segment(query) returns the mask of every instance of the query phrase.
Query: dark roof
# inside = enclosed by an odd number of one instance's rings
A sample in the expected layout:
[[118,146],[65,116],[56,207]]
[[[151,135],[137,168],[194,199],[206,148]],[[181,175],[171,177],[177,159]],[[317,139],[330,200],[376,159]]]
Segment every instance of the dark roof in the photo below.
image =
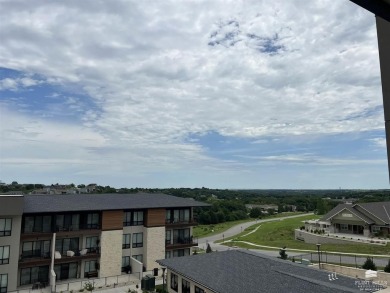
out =
[[332,218],[338,214],[343,210],[346,210],[350,212],[360,218],[364,221],[369,224],[372,224],[376,222],[374,221],[356,209],[350,204],[340,204],[323,216],[320,220],[323,221],[327,221],[331,218]]
[[24,195],[24,213],[35,213],[69,211],[110,210],[137,209],[156,208],[196,207],[209,206],[208,204],[200,202],[187,198],[182,198],[160,193],[138,193],[134,194],[74,194],[52,195]]
[[[379,219],[388,224],[390,223],[390,201],[386,202],[378,202],[364,203],[352,205],[350,204],[339,204],[333,209],[322,217],[321,220],[326,221],[333,217],[339,213],[343,210],[346,209],[357,216],[361,218],[361,219],[369,224],[375,224],[375,217]],[[355,207],[360,207],[372,215],[365,215]]]
[[222,293],[235,293],[239,292],[252,293],[258,293],[262,292],[273,293],[288,293],[292,292],[309,293],[315,292],[322,293],[360,292],[358,289],[354,279],[337,275],[337,279],[333,281],[328,280],[330,272],[320,270],[283,260],[249,251],[239,250],[228,250],[230,251],[216,252],[185,257],[179,257],[156,261],[161,265],[165,266],[172,271],[194,282],[215,292]]
[[373,214],[384,222],[386,223],[390,223],[390,201],[386,202],[373,202],[369,203],[355,204],[363,208],[370,213]]

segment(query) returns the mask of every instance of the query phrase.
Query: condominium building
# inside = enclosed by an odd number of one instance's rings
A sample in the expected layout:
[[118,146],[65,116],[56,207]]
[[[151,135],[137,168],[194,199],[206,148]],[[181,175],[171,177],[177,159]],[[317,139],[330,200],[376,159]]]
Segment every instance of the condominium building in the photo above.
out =
[[0,293],[6,293],[38,282],[53,286],[57,280],[77,279],[92,277],[104,278],[132,272],[140,272],[158,267],[156,260],[166,258],[190,255],[192,247],[198,245],[192,235],[192,227],[196,224],[193,217],[193,207],[207,206],[207,204],[188,199],[162,194],[137,193],[133,194],[41,195],[0,195]]

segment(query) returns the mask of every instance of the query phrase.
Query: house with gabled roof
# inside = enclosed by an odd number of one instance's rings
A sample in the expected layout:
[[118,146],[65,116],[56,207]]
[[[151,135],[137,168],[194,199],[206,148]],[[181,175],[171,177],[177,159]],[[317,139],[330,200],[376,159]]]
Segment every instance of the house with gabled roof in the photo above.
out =
[[330,223],[329,228],[329,233],[334,233],[353,234],[362,235],[366,237],[382,235],[386,236],[386,235],[390,234],[390,201],[386,202],[376,202],[352,204],[341,204],[337,206],[321,218],[320,221],[327,221]]

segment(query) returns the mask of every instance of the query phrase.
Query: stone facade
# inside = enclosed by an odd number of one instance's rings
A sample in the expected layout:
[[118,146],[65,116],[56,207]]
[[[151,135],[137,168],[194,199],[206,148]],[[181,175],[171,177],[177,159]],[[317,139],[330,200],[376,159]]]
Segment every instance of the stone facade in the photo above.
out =
[[12,230],[10,236],[6,236],[0,237],[0,246],[10,246],[9,257],[9,264],[0,265],[0,274],[8,274],[8,291],[13,291],[17,289],[18,271],[19,254],[20,246],[20,236],[22,217],[20,216],[8,216],[4,218],[12,218]]
[[154,268],[160,266],[156,262],[156,260],[163,259],[165,258],[165,227],[160,227],[144,228],[144,265],[148,271]]
[[99,276],[102,277],[121,275],[122,251],[123,230],[113,230],[111,231],[102,231],[100,239],[101,239],[101,243],[100,270]]

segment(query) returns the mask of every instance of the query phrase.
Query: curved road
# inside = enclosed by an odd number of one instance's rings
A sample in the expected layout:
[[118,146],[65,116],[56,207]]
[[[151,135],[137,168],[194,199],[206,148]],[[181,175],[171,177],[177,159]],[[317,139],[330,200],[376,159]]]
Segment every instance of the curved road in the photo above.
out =
[[[307,214],[302,214],[290,216],[281,217],[277,218],[270,218],[268,219],[251,221],[236,225],[230,228],[224,232],[214,235],[198,239],[198,246],[203,249],[206,249],[208,242],[212,249],[219,251],[227,250],[232,249],[227,246],[214,243],[215,241],[232,237],[239,234],[247,228],[253,225],[273,221],[280,221],[284,219],[294,218],[301,217],[309,215],[313,215],[313,213],[305,213]],[[267,251],[266,250],[267,254],[272,251]],[[260,250],[255,250],[258,251]]]
[[[304,214],[283,217],[252,221],[236,225],[232,227],[224,232],[214,235],[198,239],[198,246],[203,249],[206,249],[208,242],[213,250],[218,251],[223,251],[233,249],[232,247],[215,243],[215,241],[232,237],[239,234],[247,228],[255,224],[273,221],[280,221],[284,219],[301,217],[309,215],[313,215],[313,213],[308,213]],[[323,252],[321,257],[322,261],[334,263],[344,263],[355,264],[361,266],[365,261],[367,257],[362,257],[351,255],[343,255],[341,260],[339,255],[334,255]],[[319,259],[314,248],[312,253],[308,252],[299,252],[287,251],[288,255],[291,256],[305,255],[305,258],[315,262]],[[271,256],[279,257],[279,250],[250,249],[250,250]],[[387,266],[388,258],[373,258],[377,266],[383,266],[381,267]]]

